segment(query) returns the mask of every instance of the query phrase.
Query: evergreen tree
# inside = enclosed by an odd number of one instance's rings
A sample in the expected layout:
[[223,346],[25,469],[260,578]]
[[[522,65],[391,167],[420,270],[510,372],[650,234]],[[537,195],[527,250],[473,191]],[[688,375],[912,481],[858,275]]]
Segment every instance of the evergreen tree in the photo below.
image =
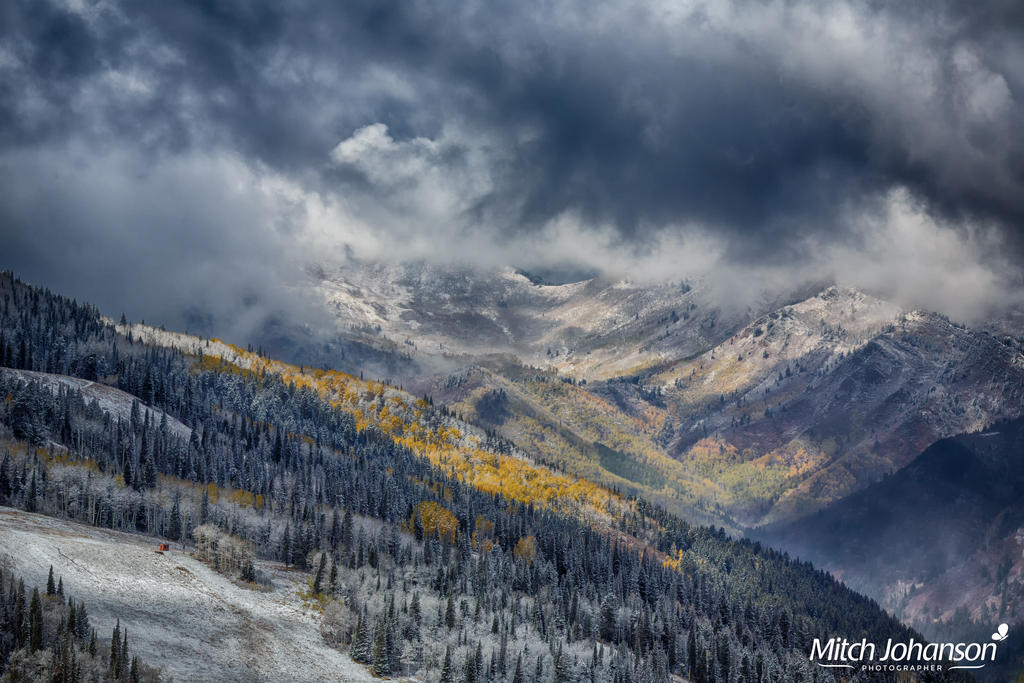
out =
[[120,675],[123,676],[128,672],[129,664],[128,640],[127,627],[123,631],[122,645],[119,651],[120,662],[119,667]]
[[696,635],[696,624],[691,624],[688,635],[687,645],[688,667],[688,673],[691,678],[695,678],[697,667],[697,656],[698,658]]
[[410,607],[410,614],[414,624],[418,625],[421,623],[422,615],[420,595],[416,590],[413,594]]
[[112,633],[110,649],[109,668],[109,674],[111,678],[116,679],[120,678],[120,665],[121,659],[120,655],[121,641],[121,631],[118,619]]
[[37,478],[36,471],[33,469],[31,481],[27,497],[26,496],[25,509],[29,512],[36,512],[38,495]]
[[477,671],[475,658],[475,654],[471,651],[467,651],[465,658],[463,669],[463,683],[476,683],[477,679]]
[[390,666],[391,662],[387,651],[385,630],[387,626],[379,620],[374,627],[372,670],[375,675],[382,677],[389,675],[392,672]]
[[440,674],[439,683],[455,683],[450,646],[446,646],[445,654]]
[[168,526],[167,536],[173,540],[181,540],[183,532],[183,524],[180,506],[180,494],[176,493],[172,505]]
[[520,653],[517,657],[515,669],[510,683],[525,683],[524,673],[522,667],[522,654]]
[[553,670],[553,683],[571,683],[573,678],[571,665],[560,643],[554,655]]
[[455,609],[454,607],[455,597],[450,595],[447,601],[445,612],[445,624],[448,629],[453,629],[455,626]]
[[320,558],[317,570],[315,574],[313,585],[313,594],[320,594],[322,590],[322,583],[326,566],[326,553],[320,553]]
[[29,613],[29,627],[30,631],[29,640],[29,644],[31,652],[35,652],[43,648],[43,620],[41,600],[38,589],[33,589]]
[[352,636],[349,653],[353,660],[360,663],[367,663],[369,660],[369,654],[365,647],[365,638],[364,631],[366,627],[363,620],[363,613],[359,612],[356,626]]
[[602,600],[600,607],[600,620],[599,627],[601,639],[608,642],[614,642],[616,638],[617,627],[616,606],[616,601],[614,596],[610,594],[606,594]]
[[77,607],[76,622],[76,627],[75,631],[76,635],[80,640],[84,640],[90,634],[91,628],[86,606],[84,602],[79,602]]

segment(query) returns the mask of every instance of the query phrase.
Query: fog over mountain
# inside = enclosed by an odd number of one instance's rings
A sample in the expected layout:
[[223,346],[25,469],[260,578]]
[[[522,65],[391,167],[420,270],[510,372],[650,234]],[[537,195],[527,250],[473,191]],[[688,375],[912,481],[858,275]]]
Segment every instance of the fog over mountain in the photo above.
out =
[[240,339],[276,320],[320,324],[321,302],[304,293],[310,268],[333,268],[350,258],[581,272],[648,280],[703,279],[726,301],[739,302],[811,281],[859,287],[909,307],[930,308],[968,321],[1021,302],[1020,228],[1024,210],[1024,60],[1021,9],[1014,3],[904,3],[891,7],[859,1],[753,3],[721,0],[687,3],[449,3],[138,4],[70,1],[9,3],[0,13],[0,224],[4,243],[0,266],[131,316]]
[[[127,2],[123,0],[10,0],[0,4],[0,540],[0,676],[5,680],[158,680],[159,673],[203,680],[607,681],[616,683],[828,681],[873,676],[811,643],[1001,642],[998,662],[951,658],[986,681],[1017,680],[1024,658],[1024,134],[1024,4],[1007,0],[626,0],[345,0]],[[882,671],[879,680],[966,680],[956,668]],[[201,624],[223,634],[221,647],[205,647]],[[203,593],[192,609],[174,609],[186,591]]]

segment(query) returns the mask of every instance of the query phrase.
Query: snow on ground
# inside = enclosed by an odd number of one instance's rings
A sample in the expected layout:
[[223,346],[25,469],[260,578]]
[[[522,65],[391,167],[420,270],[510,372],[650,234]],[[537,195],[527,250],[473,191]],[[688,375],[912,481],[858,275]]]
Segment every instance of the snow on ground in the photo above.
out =
[[[27,382],[32,381],[39,382],[55,394],[61,386],[81,390],[86,401],[96,401],[105,412],[127,420],[130,416],[132,404],[139,399],[132,395],[110,386],[75,377],[39,372],[6,368],[0,368],[0,372],[15,376]],[[191,434],[191,430],[175,418],[167,414],[168,429],[178,436],[187,439]],[[146,406],[140,402],[143,418],[148,414],[154,424],[159,425],[164,413],[159,409]]]
[[155,553],[156,539],[99,529],[0,506],[0,556],[7,555],[27,585],[45,586],[49,565],[63,580],[66,594],[85,601],[91,622],[101,637],[108,639],[117,617],[128,631],[130,650],[151,665],[161,668],[177,681],[372,681],[369,671],[325,644],[318,630],[319,615],[303,607],[297,592],[301,575],[288,572],[276,564],[260,564],[273,578],[273,591],[261,592],[242,588],[181,551]]

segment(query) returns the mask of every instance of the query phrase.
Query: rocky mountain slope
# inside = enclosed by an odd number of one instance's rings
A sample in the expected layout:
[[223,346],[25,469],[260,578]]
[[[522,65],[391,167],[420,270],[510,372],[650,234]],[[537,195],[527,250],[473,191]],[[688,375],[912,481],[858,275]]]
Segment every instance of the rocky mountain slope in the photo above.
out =
[[892,611],[926,628],[959,615],[980,621],[1024,619],[1024,419],[996,424],[988,430],[937,441],[901,470],[803,520],[764,528],[757,534],[762,539],[829,568],[850,585],[875,597]]
[[907,464],[933,441],[1021,414],[1024,398],[1024,358],[1015,339],[959,324],[931,312],[909,311],[861,292],[835,287],[773,299],[741,308],[721,304],[710,289],[684,282],[650,285],[594,279],[561,285],[539,284],[512,269],[494,273],[408,266],[354,266],[329,274],[320,271],[317,287],[344,327],[364,344],[401,348],[410,363],[394,374],[410,391],[434,397],[543,460],[631,494],[643,495],[693,519],[737,529],[805,516]]
[[[912,631],[825,573],[749,541],[733,540],[714,528],[693,526],[666,512],[540,465],[512,445],[393,385],[322,369],[292,365],[224,343],[137,325],[112,325],[93,309],[0,275],[0,359],[37,375],[2,374],[0,384],[0,505],[102,528],[184,543],[225,577],[206,576],[198,565],[133,545],[141,536],[73,531],[68,525],[30,516],[11,523],[1,547],[28,547],[18,571],[34,581],[49,563],[73,576],[64,589],[96,594],[98,620],[123,613],[134,642],[136,627],[156,653],[165,627],[184,652],[165,645],[185,678],[216,678],[223,667],[244,679],[356,678],[345,673],[344,654],[309,666],[302,660],[314,641],[304,609],[321,613],[324,640],[381,676],[448,681],[455,665],[472,681],[488,669],[506,678],[532,669],[539,680],[609,679],[624,671],[638,672],[634,680],[735,680],[734,667],[763,680],[811,680],[828,678],[806,659],[811,639],[833,633],[912,637]],[[192,430],[187,438],[144,418],[133,401],[127,423],[84,397],[91,384],[54,393],[51,388],[80,373],[96,377],[167,412]],[[189,655],[194,642],[217,637],[216,662]],[[261,570],[277,585],[269,595],[259,590]],[[281,579],[297,575],[306,588],[300,592]],[[288,659],[293,638],[300,653]]]
[[510,354],[524,365],[557,369],[562,374],[578,378],[602,379],[628,374],[698,353],[722,340],[758,312],[766,312],[783,301],[773,296],[752,305],[723,306],[709,288],[690,284],[683,278],[671,282],[648,284],[599,277],[556,285],[511,268],[487,271],[468,267],[441,267],[420,263],[394,264],[367,264],[352,262],[340,268],[314,268],[311,285],[336,321],[338,334],[381,349],[394,349],[420,361],[425,369],[445,358],[477,358],[497,354]]
[[938,438],[981,429],[997,420],[1019,416],[1024,406],[1024,357],[1014,345],[928,312],[904,312],[857,292],[831,288],[814,297],[764,316],[719,346],[658,376],[673,385],[665,391],[676,424],[666,450],[725,487],[727,508],[745,525],[806,515],[906,464]]

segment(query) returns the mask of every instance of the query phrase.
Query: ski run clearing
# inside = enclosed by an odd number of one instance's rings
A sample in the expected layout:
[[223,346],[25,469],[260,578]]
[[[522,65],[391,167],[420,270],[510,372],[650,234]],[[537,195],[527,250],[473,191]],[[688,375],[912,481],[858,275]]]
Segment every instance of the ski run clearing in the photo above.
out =
[[104,530],[0,506],[0,561],[9,562],[29,586],[45,587],[50,564],[56,576],[63,578],[65,594],[85,602],[90,619],[99,636],[108,640],[117,617],[128,633],[130,651],[177,681],[374,681],[367,670],[324,642],[318,629],[319,616],[297,595],[303,576],[270,562],[258,565],[273,578],[273,591],[263,592],[243,588],[173,546],[167,554],[156,553],[157,539]]

